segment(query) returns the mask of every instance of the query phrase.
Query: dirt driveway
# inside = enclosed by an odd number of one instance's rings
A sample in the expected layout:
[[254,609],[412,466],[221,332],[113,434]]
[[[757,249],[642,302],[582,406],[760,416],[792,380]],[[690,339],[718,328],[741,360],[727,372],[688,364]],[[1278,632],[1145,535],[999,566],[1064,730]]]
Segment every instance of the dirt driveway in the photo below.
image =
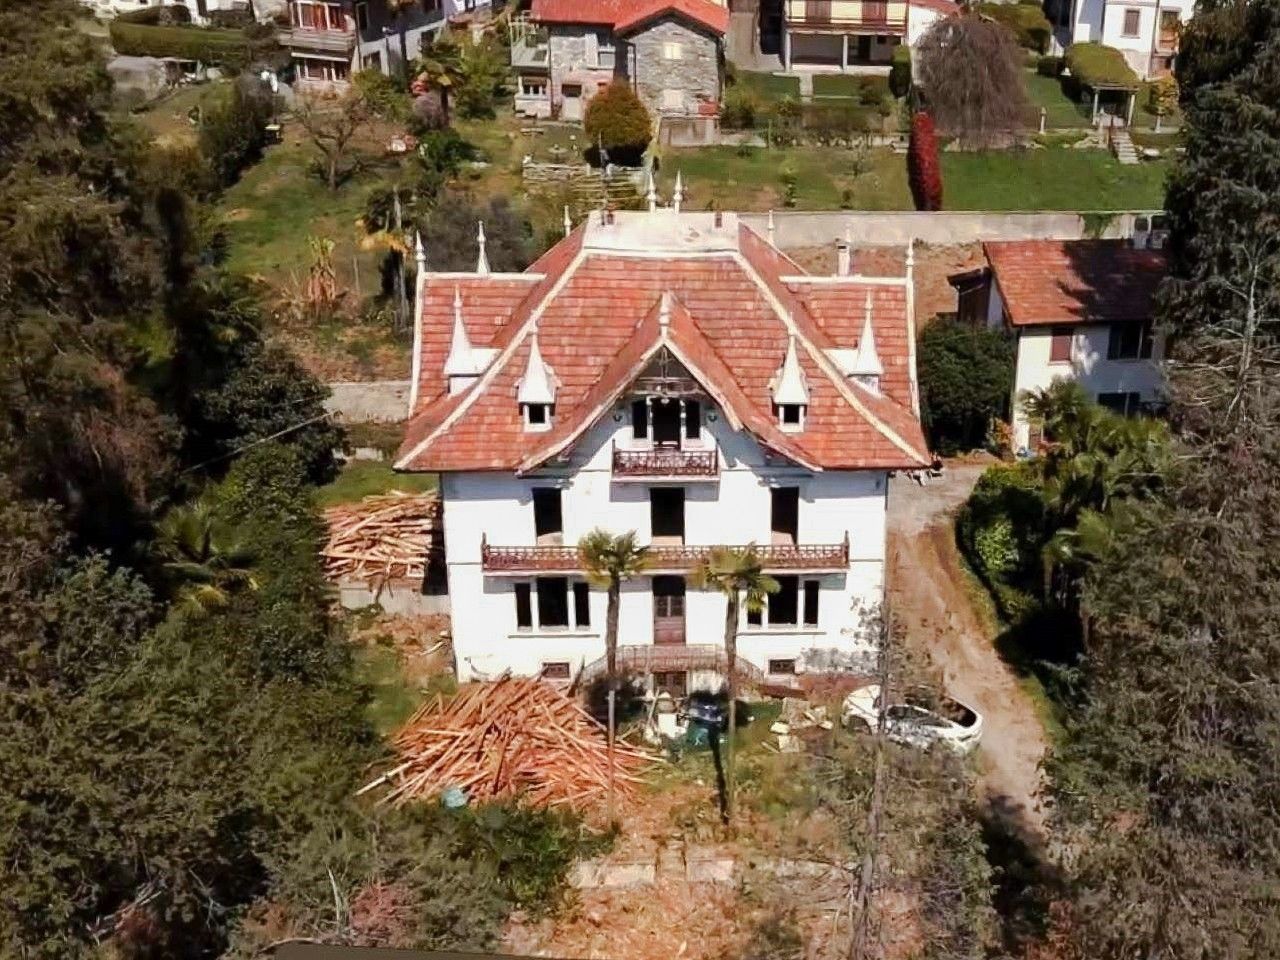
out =
[[889,504],[889,543],[891,600],[894,618],[906,628],[909,643],[928,649],[950,692],[983,713],[985,725],[979,758],[983,786],[994,814],[1042,838],[1044,831],[1044,814],[1037,797],[1043,780],[1039,765],[1047,743],[1033,704],[1019,686],[1015,675],[998,655],[986,628],[971,606],[952,531],[952,517],[983,471],[984,465],[952,465],[942,478],[920,486],[904,475],[891,481]]

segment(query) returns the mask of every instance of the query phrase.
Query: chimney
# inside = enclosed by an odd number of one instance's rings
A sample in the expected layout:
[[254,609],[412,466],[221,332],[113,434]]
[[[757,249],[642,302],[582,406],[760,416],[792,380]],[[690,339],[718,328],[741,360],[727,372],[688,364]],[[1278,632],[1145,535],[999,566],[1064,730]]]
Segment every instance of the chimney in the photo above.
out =
[[721,211],[717,209],[714,213],[714,224],[715,228],[721,228],[723,225],[723,215]]
[[849,242],[846,240],[837,240],[836,245],[836,275],[844,277],[850,276],[852,272],[851,251]]

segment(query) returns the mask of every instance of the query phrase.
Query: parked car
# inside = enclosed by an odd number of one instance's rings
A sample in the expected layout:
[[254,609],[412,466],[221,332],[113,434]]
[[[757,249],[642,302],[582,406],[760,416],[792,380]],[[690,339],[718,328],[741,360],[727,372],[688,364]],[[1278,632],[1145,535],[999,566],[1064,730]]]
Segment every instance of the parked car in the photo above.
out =
[[976,710],[946,695],[931,697],[907,694],[901,701],[884,704],[879,684],[869,684],[851,692],[843,702],[842,721],[847,728],[861,726],[869,730],[876,729],[883,711],[886,736],[896,742],[921,748],[941,744],[961,754],[968,754],[979,744],[984,720]]

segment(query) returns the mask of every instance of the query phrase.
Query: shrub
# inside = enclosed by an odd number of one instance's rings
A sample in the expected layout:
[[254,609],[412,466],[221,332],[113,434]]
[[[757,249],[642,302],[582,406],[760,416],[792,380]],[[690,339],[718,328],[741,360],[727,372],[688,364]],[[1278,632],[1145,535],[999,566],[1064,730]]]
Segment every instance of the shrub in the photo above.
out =
[[782,186],[782,206],[791,208],[796,207],[798,191],[798,176],[795,170],[788,164],[784,164],[779,171],[779,179]]
[[1051,78],[1056,78],[1060,76],[1063,66],[1063,58],[1059,56],[1049,55],[1040,56],[1037,62],[1037,73],[1043,76]]
[[867,132],[871,126],[869,113],[862,107],[848,101],[827,101],[803,104],[803,125],[807,134],[821,146],[850,141],[858,134]]
[[1149,112],[1157,116],[1166,116],[1173,112],[1177,106],[1179,98],[1179,87],[1177,81],[1172,74],[1157,78],[1148,86],[1147,107]]
[[937,140],[932,119],[925,111],[917,111],[912,121],[907,161],[910,186],[917,209],[924,211],[937,211],[942,209],[943,191]]
[[1138,83],[1136,75],[1119,50],[1099,43],[1076,43],[1069,47],[1064,58],[1066,66],[1077,81],[1087,86],[1109,85],[1136,88]]
[[210,29],[180,26],[158,26],[130,23],[117,18],[109,24],[111,45],[118,54],[134,56],[169,57],[196,61],[208,64],[220,64],[229,69],[239,71],[255,60],[279,50],[274,39],[254,40],[241,31]]
[[191,11],[183,4],[171,4],[144,8],[119,14],[117,19],[125,22],[146,25],[168,25],[191,24]]
[[866,76],[858,78],[856,98],[864,106],[876,106],[886,97],[890,95],[890,78],[877,76]]
[[1047,50],[1052,31],[1052,26],[1039,6],[1029,3],[1006,3],[994,2],[979,4],[977,8],[979,13],[1007,26],[1014,34],[1020,46],[1041,53]]
[[480,42],[462,46],[458,67],[458,77],[452,96],[459,116],[470,119],[492,119],[495,115],[495,103],[502,90],[503,83],[507,74],[507,61],[500,48],[492,38],[486,38]]
[[919,339],[918,355],[922,416],[931,446],[943,454],[981,447],[985,441],[991,420],[1005,415],[1011,394],[1014,351],[1012,340],[1002,332],[952,319],[938,321],[926,326]]
[[891,60],[890,74],[888,79],[890,90],[895,97],[906,97],[910,91],[912,83],[912,75],[911,52],[909,46],[904,44],[894,48]]
[[369,69],[356,72],[351,80],[356,89],[377,116],[395,123],[407,123],[412,114],[412,102],[400,83],[392,77],[376,69]]
[[721,127],[727,129],[754,129],[761,107],[760,97],[748,87],[735,86],[728,89],[725,95],[721,110]]
[[588,104],[584,120],[584,127],[589,143],[602,145],[617,163],[636,163],[644,153],[652,132],[651,119],[646,108],[629,84],[617,80],[595,95]]
[[1001,464],[990,468],[982,475],[957,519],[957,541],[972,567],[992,591],[1005,618],[1014,622],[1028,611],[1041,579],[1041,554],[1044,543],[1044,508],[1039,478],[1034,466],[1025,462],[1011,465]]
[[199,128],[199,144],[201,152],[220,186],[225,187],[233,183],[245,168],[259,159],[266,141],[266,126],[272,116],[272,96],[268,88],[257,79],[238,81],[216,102],[203,110]]

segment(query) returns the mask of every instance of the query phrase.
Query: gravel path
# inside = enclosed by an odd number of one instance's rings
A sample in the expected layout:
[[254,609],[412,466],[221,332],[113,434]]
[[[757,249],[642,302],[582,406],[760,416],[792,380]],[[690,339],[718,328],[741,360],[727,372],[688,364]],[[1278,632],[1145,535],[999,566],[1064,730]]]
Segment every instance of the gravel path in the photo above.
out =
[[925,647],[942,671],[948,691],[984,715],[984,733],[978,757],[982,782],[992,813],[1041,838],[1044,834],[1044,812],[1038,799],[1043,777],[1039,766],[1047,741],[1033,704],[1020,687],[1014,673],[999,656],[984,625],[972,607],[952,534],[953,515],[972,489],[985,465],[951,465],[943,477],[922,487],[906,476],[895,476],[890,486],[889,537],[891,599],[894,616],[907,629],[908,641]]

